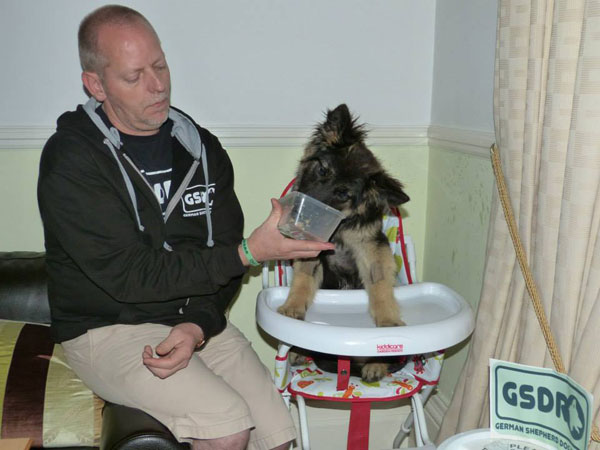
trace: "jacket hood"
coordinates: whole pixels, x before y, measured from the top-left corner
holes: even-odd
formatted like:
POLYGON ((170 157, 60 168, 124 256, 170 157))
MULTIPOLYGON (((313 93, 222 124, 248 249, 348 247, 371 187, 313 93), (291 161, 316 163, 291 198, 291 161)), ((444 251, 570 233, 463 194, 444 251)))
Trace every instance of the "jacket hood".
MULTIPOLYGON (((83 134, 88 137, 97 136, 112 154, 118 165, 135 210, 138 228, 143 232, 144 228, 140 220, 137 208, 137 200, 133 185, 115 149, 120 149, 122 145, 119 132, 115 127, 108 128, 96 111, 101 104, 92 96, 88 101, 74 112, 65 113, 59 118, 56 130, 67 129, 78 134, 83 134), (86 113, 83 115, 80 108, 86 113)), ((201 139, 197 128, 193 121, 183 114, 171 107, 169 111, 169 118, 173 121, 172 136, 176 138, 193 158, 197 165, 201 160, 207 192, 209 181, 208 167, 205 147, 201 139)), ((207 206, 206 214, 208 234, 207 246, 214 246, 212 235, 212 223, 210 210, 207 206)), ((170 250, 170 246, 165 241, 164 245, 165 249, 170 250)))

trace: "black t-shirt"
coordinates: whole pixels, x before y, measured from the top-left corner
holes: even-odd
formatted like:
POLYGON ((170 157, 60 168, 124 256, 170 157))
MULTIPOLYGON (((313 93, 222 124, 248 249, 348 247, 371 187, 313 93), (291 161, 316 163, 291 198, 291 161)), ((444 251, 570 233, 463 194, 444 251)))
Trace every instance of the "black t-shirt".
MULTIPOLYGON (((123 145, 123 149, 146 179, 152 188, 164 214, 167 206, 170 195, 172 164, 172 143, 171 132, 173 124, 172 120, 168 119, 160 128, 158 133, 148 136, 133 136, 119 131, 123 145)), ((109 128, 113 126, 101 106, 96 111, 109 128)))

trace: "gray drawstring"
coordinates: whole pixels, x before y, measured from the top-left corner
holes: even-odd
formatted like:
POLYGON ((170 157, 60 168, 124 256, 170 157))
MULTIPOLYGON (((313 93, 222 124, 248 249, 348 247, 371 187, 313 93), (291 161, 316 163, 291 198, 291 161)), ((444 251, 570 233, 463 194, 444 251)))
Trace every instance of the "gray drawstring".
POLYGON ((212 221, 209 196, 209 183, 206 150, 202 142, 198 131, 196 127, 186 116, 171 108, 169 112, 169 117, 173 120, 174 124, 172 129, 172 133, 184 147, 196 160, 201 159, 205 181, 206 202, 205 200, 207 227, 208 235, 206 244, 209 248, 214 246, 213 236, 212 221))
POLYGON ((111 142, 110 142, 108 138, 104 139, 104 144, 107 145, 118 164, 121 173, 131 200, 134 206, 136 221, 138 225, 138 229, 143 232, 145 228, 142 224, 137 207, 137 200, 135 192, 132 183, 116 153, 116 152, 111 142))
POLYGON ((121 162, 114 148, 120 149, 121 145, 120 136, 118 131, 115 127, 111 127, 109 130, 95 110, 101 104, 92 97, 83 106, 84 109, 93 122, 106 137, 103 142, 110 150, 117 163, 125 183, 129 195, 132 202, 137 224, 139 230, 143 232, 145 228, 142 224, 137 207, 137 198, 132 183, 121 162))
POLYGON ((206 150, 204 144, 201 144, 202 151, 201 154, 202 164, 205 181, 205 185, 206 199, 205 203, 206 207, 207 227, 208 234, 207 245, 209 248, 214 246, 211 213, 209 191, 209 187, 208 170, 207 163, 206 150))

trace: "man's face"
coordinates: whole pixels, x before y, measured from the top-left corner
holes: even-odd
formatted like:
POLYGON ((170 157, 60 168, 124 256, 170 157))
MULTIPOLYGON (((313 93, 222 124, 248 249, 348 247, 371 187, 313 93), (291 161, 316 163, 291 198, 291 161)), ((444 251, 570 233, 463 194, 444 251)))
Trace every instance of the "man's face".
POLYGON ((112 123, 122 132, 133 135, 154 135, 167 118, 170 104, 170 74, 166 59, 156 35, 143 24, 121 26, 107 25, 100 28, 98 35, 98 47, 108 63, 99 78, 102 86, 101 93, 95 95, 97 100, 104 102, 104 109, 112 123))

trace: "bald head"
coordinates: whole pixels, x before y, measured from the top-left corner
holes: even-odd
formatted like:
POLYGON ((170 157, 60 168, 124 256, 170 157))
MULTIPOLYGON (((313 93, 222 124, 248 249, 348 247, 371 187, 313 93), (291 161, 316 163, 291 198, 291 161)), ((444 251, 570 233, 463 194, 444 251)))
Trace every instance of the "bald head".
POLYGON ((92 72, 101 75, 108 61, 99 42, 99 38, 100 30, 106 26, 144 26, 158 39, 158 37, 154 29, 147 19, 140 13, 130 8, 119 5, 108 5, 97 9, 86 16, 81 23, 78 32, 78 42, 80 63, 83 71, 92 72))

